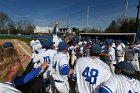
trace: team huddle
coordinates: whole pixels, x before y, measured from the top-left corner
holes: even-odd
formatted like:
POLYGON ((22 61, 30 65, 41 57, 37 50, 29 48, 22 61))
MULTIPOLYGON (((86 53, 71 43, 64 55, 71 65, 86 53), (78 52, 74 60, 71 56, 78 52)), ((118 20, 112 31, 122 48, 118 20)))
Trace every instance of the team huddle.
MULTIPOLYGON (((42 76, 42 81, 41 79, 43 89, 49 93, 140 93, 140 81, 133 78, 135 73, 140 71, 139 66, 139 62, 138 58, 140 53, 140 44, 136 44, 132 42, 128 44, 122 43, 120 39, 115 41, 111 39, 104 40, 102 43, 97 37, 94 41, 90 37, 86 40, 80 40, 79 42, 75 36, 72 40, 65 39, 61 39, 60 33, 53 35, 53 41, 45 40, 41 43, 35 36, 30 43, 31 51, 32 49, 32 54, 31 61, 28 66, 32 67, 32 71, 23 76, 19 77, 16 76, 19 69, 20 65, 19 59, 22 61, 21 57, 19 57, 18 53, 11 42, 4 43, 0 53, 0 77, 0 89, 0 93, 22 93, 14 87, 24 84, 31 80, 35 77, 42 76), (70 85, 69 79, 73 80, 77 85, 70 85), (2 67, 3 65, 7 65, 7 68, 2 67), (3 73, 5 73, 3 77, 3 73), (74 86, 74 88, 71 87, 74 86)), ((45 93, 40 91, 39 93, 45 93)))

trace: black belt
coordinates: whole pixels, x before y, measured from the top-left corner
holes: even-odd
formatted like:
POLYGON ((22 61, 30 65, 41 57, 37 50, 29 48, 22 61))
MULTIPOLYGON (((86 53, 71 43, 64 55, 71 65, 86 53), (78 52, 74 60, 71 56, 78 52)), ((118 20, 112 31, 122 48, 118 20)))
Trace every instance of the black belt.
POLYGON ((137 60, 129 60, 132 61, 139 61, 137 60))
MULTIPOLYGON (((115 61, 117 60, 112 60, 115 61)), ((111 61, 111 60, 110 59, 110 61, 111 61)))
POLYGON ((64 83, 64 81, 56 80, 54 80, 55 82, 64 83))

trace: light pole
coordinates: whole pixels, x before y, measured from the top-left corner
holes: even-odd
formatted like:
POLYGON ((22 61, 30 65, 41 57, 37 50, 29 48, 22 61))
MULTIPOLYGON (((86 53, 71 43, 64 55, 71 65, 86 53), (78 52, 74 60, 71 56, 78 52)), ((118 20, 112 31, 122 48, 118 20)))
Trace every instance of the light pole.
POLYGON ((124 16, 124 21, 126 21, 127 16, 128 4, 128 0, 126 0, 126 3, 124 16))
POLYGON ((137 11, 136 24, 136 40, 139 40, 140 38, 139 34, 140 34, 139 30, 140 30, 139 24, 140 25, 139 21, 139 17, 140 7, 140 0, 139 1, 139 3, 137 7, 137 11))
POLYGON ((87 14, 86 25, 86 34, 88 31, 88 24, 89 12, 89 5, 87 9, 87 14))

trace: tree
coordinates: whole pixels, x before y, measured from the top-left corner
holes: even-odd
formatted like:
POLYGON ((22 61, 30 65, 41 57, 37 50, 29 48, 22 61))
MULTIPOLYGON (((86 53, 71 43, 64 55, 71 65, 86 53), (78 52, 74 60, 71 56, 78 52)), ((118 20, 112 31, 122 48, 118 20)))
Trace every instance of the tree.
POLYGON ((128 33, 126 32, 129 32, 129 25, 128 21, 127 21, 123 22, 123 23, 120 28, 120 31, 118 31, 123 33, 124 32, 128 33))
POLYGON ((116 21, 114 20, 113 20, 108 28, 105 29, 105 32, 110 33, 115 33, 119 31, 119 27, 116 21))
POLYGON ((35 27, 29 20, 21 20, 16 23, 16 24, 18 32, 20 32, 22 34, 33 34, 34 30, 34 26, 35 27))
POLYGON ((0 33, 4 33, 4 34, 8 33, 8 27, 9 23, 11 20, 8 16, 8 15, 2 12, 0 12, 0 33))
POLYGON ((137 28, 136 23, 136 19, 132 19, 134 18, 130 19, 129 24, 129 33, 134 33, 136 30, 136 26, 137 28))
POLYGON ((79 28, 74 27, 71 29, 73 33, 74 31, 76 34, 77 35, 78 35, 80 31, 79 28))
POLYGON ((101 32, 97 29, 95 29, 94 27, 88 30, 90 31, 88 32, 93 33, 97 33, 101 32))
POLYGON ((130 19, 124 22, 123 23, 120 28, 120 32, 130 33, 134 33, 136 30, 136 20, 134 18, 130 18, 130 19))
POLYGON ((110 23, 110 26, 105 29, 105 32, 111 33, 109 32, 114 33, 119 33, 117 32, 122 33, 134 33, 136 30, 136 22, 135 18, 127 18, 124 22, 124 19, 120 19, 114 20, 110 23))

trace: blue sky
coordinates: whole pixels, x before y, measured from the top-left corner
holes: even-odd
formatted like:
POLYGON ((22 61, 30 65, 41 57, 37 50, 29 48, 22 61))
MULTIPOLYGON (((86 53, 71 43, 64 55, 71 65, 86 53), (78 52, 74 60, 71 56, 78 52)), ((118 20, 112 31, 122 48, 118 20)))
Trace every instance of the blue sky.
MULTIPOLYGON (((60 27, 65 27, 67 22, 67 18, 69 21, 69 27, 73 27, 84 28, 86 27, 86 16, 87 6, 89 6, 89 27, 94 27, 98 29, 101 27, 103 29, 105 29, 110 23, 113 19, 122 18, 124 17, 125 5, 125 1, 127 0, 0 0, 0 11, 3 12, 7 13, 11 19, 12 18, 16 22, 20 20, 27 19, 31 21, 33 23, 40 26, 54 26, 55 20, 58 19, 60 24, 60 27)), ((136 17, 136 13, 137 13, 136 7, 138 3, 138 0, 128 0, 129 2, 128 10, 127 15, 129 17, 136 17)))

